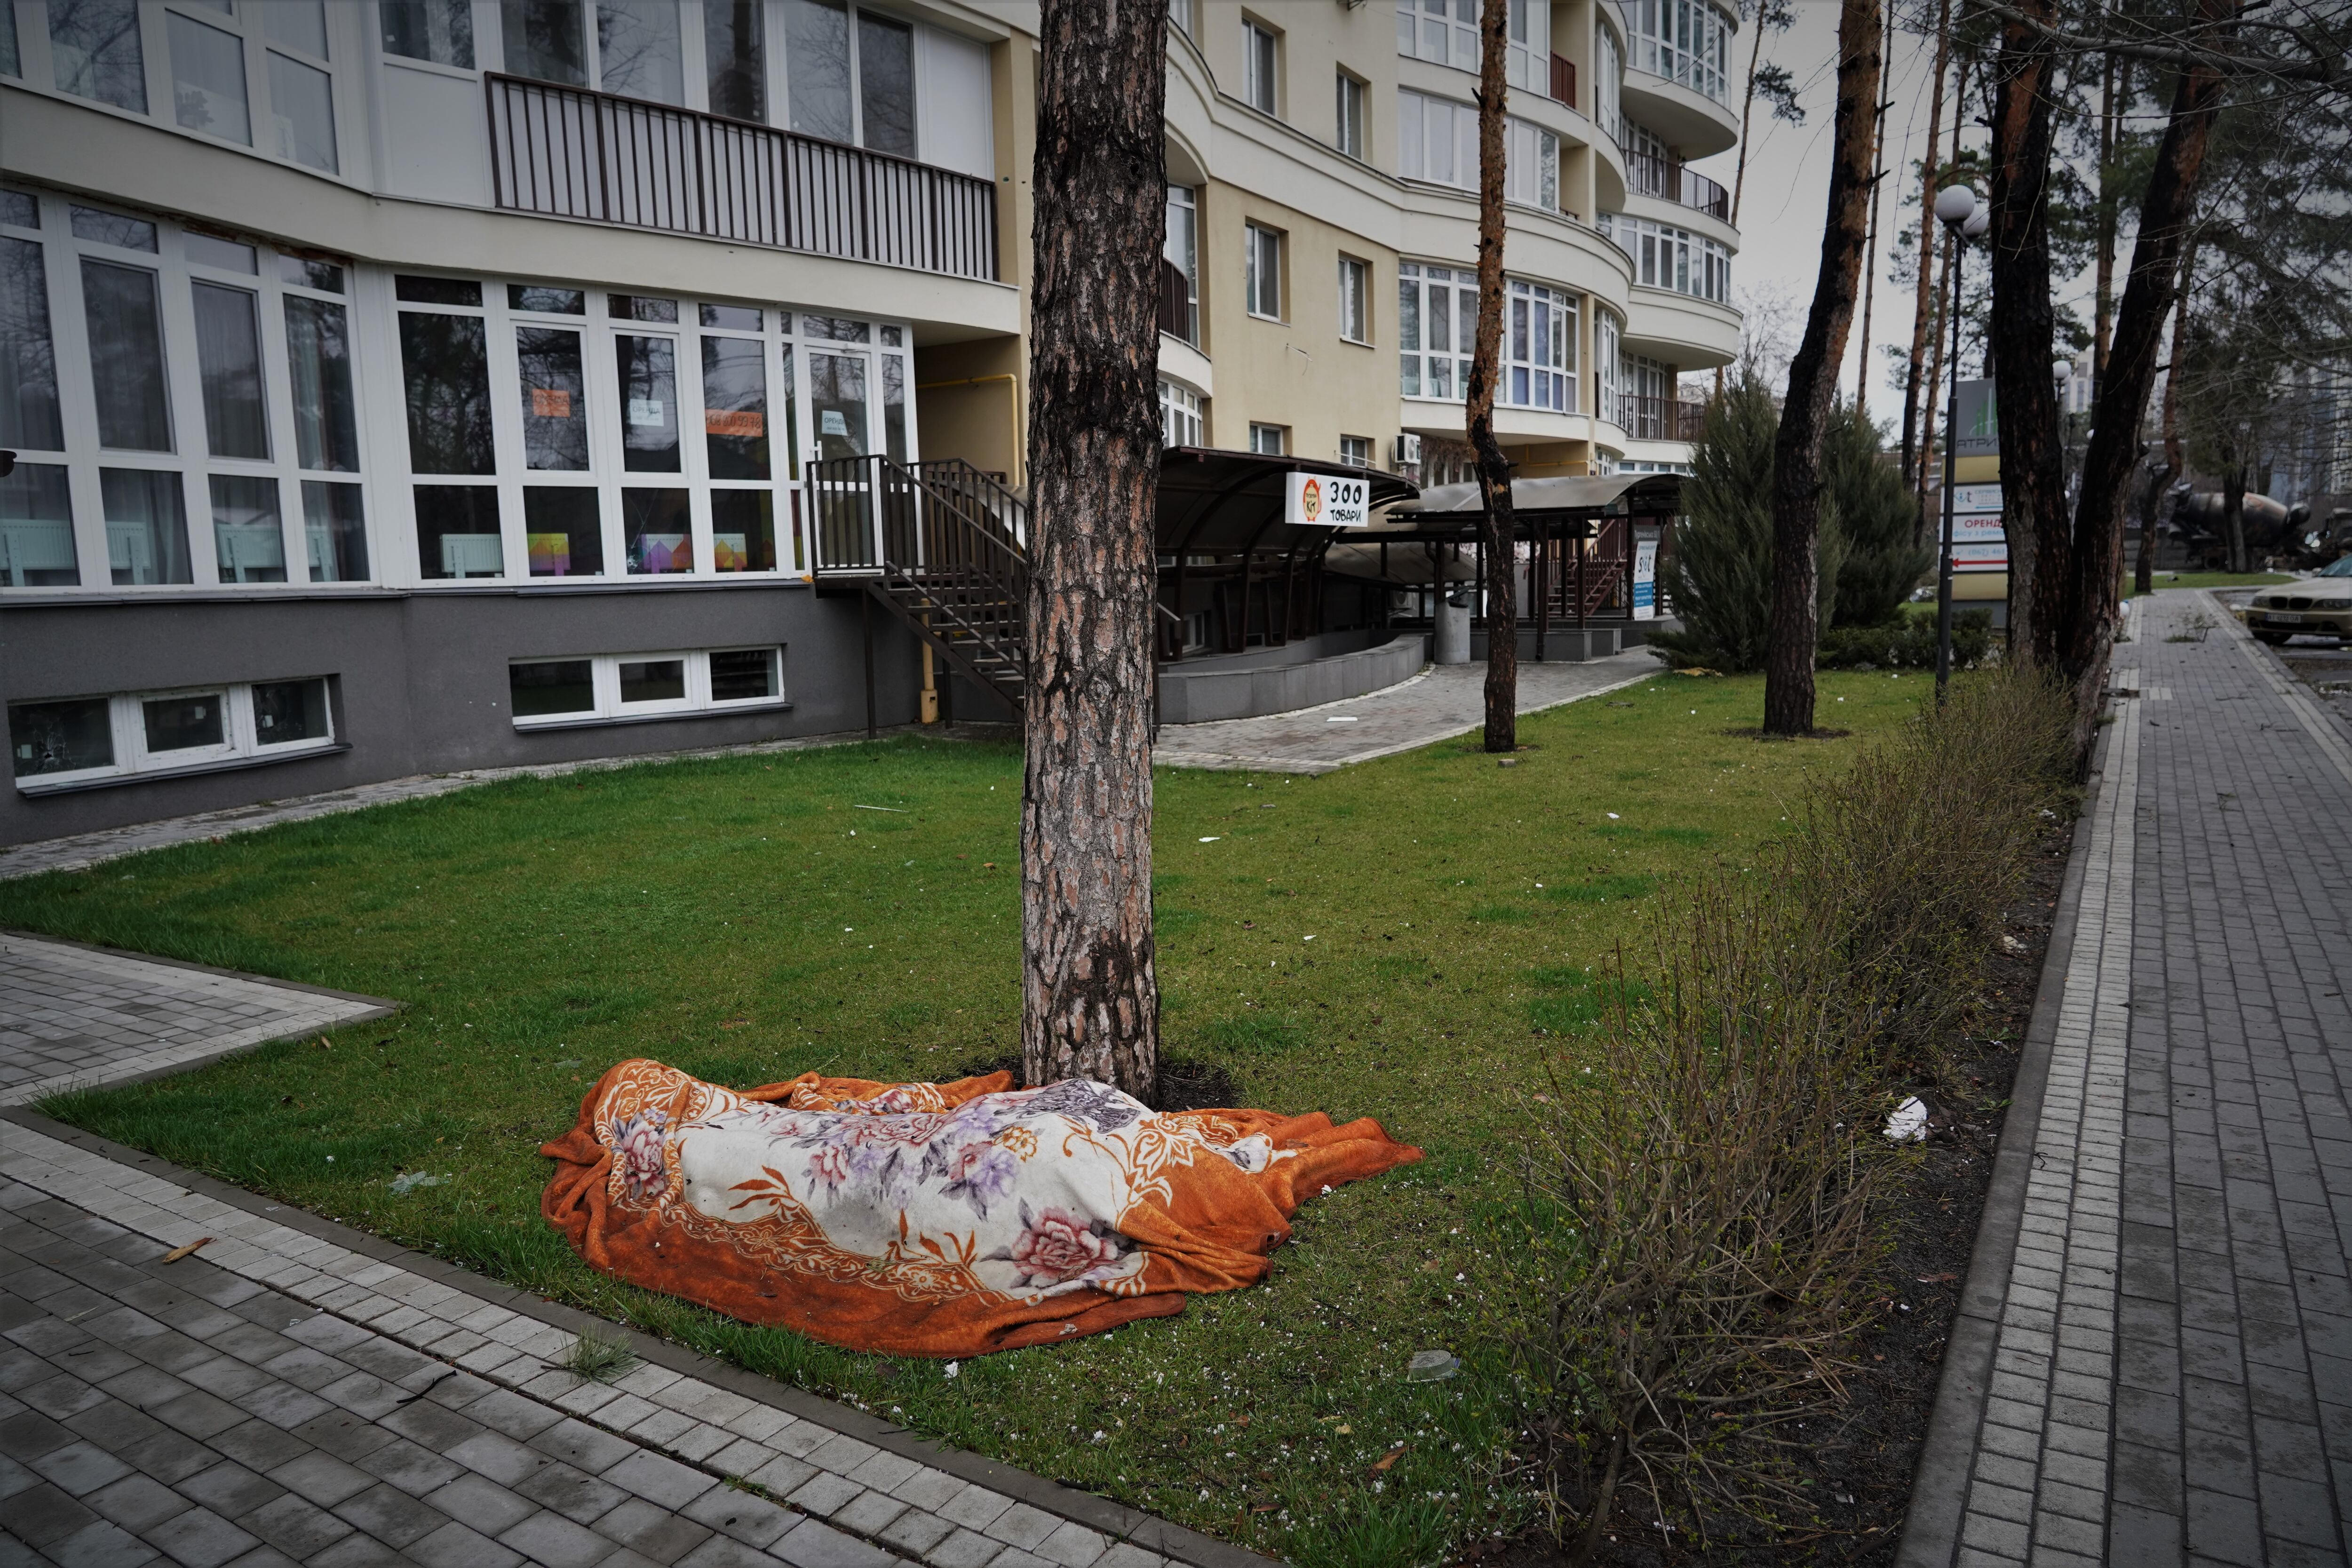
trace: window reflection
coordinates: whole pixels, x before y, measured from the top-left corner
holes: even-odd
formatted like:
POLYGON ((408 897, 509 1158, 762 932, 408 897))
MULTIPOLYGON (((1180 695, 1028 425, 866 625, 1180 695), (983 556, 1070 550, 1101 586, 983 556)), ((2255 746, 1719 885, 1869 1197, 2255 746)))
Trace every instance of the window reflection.
POLYGON ((705 336, 701 341, 705 425, 710 478, 717 479, 764 479, 770 477, 764 344, 761 340, 705 336))
POLYGON ((42 247, 31 241, 0 237, 0 446, 12 449, 61 450, 64 446, 42 247))
POLYGON ((217 575, 222 583, 286 582, 288 576, 277 479, 263 477, 215 475, 210 479, 217 575))
POLYGON ((301 468, 355 473, 360 467, 352 384, 351 346, 344 307, 332 302, 289 295, 284 300, 298 460, 301 468))
POLYGON ((270 455, 264 401, 257 297, 251 291, 196 281, 191 289, 208 447, 214 457, 267 459, 270 455))
POLYGON ((101 503, 105 513, 111 581, 118 585, 192 583, 192 575, 180 476, 174 472, 109 468, 100 471, 101 503))
POLYGON ((483 321, 478 318, 402 311, 400 319, 411 470, 422 474, 492 474, 496 469, 483 321))
POLYGON ((173 450, 159 310, 157 277, 152 271, 86 258, 80 263, 100 445, 130 450, 166 452, 173 450))
POLYGON ((860 10, 858 43, 863 144, 871 149, 908 157, 916 155, 912 29, 908 25, 860 10))
POLYGON ((601 512, 597 489, 586 487, 530 487, 524 490, 526 544, 529 574, 533 576, 593 576, 604 573, 601 512))
POLYGON ((675 340, 666 337, 617 334, 614 340, 624 437, 624 466, 628 471, 677 472, 681 469, 679 431, 676 394, 675 340))
POLYGON ((137 0, 47 0, 52 66, 58 88, 62 91, 141 114, 147 112, 143 57, 140 37, 137 0))
POLYGON ((850 95, 848 21, 846 6, 838 0, 786 0, 786 60, 790 77, 791 130, 843 142, 855 142, 850 95))
POLYGON ((761 5, 759 0, 704 0, 703 16, 709 112, 753 121, 765 121, 761 5))
POLYGON ((586 86, 584 40, 579 0, 501 0, 500 10, 505 70, 515 75, 577 86, 586 86))
POLYGON ((624 526, 629 574, 656 574, 693 571, 689 493, 683 489, 628 489, 622 491, 624 526))
POLYGON ((572 331, 530 327, 517 328, 517 350, 526 468, 546 470, 585 470, 589 465, 581 333, 572 331))
POLYGON ((685 103, 678 14, 676 0, 599 0, 596 9, 599 67, 602 90, 676 105, 685 103))

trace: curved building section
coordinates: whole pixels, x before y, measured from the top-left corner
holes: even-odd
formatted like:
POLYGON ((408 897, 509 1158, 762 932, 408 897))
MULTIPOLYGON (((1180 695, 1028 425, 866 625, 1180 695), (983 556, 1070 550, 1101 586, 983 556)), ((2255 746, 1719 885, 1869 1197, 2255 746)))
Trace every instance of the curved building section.
MULTIPOLYGON (((1223 0, 1178 0, 1170 11, 1170 267, 1185 298, 1162 342, 1170 439, 1379 465, 1438 482, 1464 472, 1464 389, 1477 306, 1476 0, 1386 0, 1354 7, 1253 7, 1223 0), (1373 384, 1376 364, 1395 376, 1384 403, 1373 384)), ((1678 377, 1728 363, 1738 352, 1727 193, 1685 164, 1735 143, 1737 121, 1726 100, 1735 14, 1700 0, 1514 0, 1509 21, 1505 338, 1497 430, 1522 472, 1538 477, 1686 467, 1693 418, 1678 405, 1678 377)))
MULTIPOLYGON (((839 500, 842 463, 964 464, 1015 492, 1026 482, 1026 313, 1037 64, 1034 7, 983 0, 276 0, 267 5, 85 0, 0 11, 0 445, 17 456, 0 489, 0 668, 15 788, 0 793, 0 843, 431 772, 780 739, 950 711, 956 691, 895 626, 869 645, 859 601, 815 580, 862 514, 839 500)), ((1390 469, 1432 483, 1463 474, 1464 381, 1475 315, 1477 0, 1368 0, 1349 6, 1170 0, 1160 404, 1169 442, 1390 469)), ((1687 464, 1676 379, 1734 357, 1733 232, 1718 190, 1684 164, 1730 144, 1731 13, 1705 0, 1512 0, 1501 435, 1525 475, 1580 475, 1687 464)))

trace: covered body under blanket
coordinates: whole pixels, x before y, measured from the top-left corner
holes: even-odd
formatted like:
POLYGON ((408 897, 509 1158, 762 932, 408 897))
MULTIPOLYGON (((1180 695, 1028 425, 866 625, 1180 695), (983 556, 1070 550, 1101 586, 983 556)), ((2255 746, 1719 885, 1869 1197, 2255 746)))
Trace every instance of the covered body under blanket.
POLYGON ((541 1151, 561 1163, 542 1197, 543 1214, 595 1268, 633 1283, 857 1350, 946 1357, 1039 1344, 1181 1310, 1186 1292, 1240 1289, 1262 1279, 1301 1199, 1422 1157, 1368 1119, 1337 1127, 1322 1113, 1293 1118, 1251 1109, 1158 1114, 1110 1087, 1084 1079, 1013 1091, 1009 1072, 945 1083, 889 1084, 814 1075, 739 1093, 643 1058, 612 1068, 584 1099, 576 1128, 541 1151))

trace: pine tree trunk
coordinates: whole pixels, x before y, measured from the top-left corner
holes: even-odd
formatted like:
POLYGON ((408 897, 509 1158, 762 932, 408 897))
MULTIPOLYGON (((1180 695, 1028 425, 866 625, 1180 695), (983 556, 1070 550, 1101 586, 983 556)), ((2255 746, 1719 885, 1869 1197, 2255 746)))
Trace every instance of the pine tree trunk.
MULTIPOLYGON (((2004 24, 1993 124, 1990 249, 1992 302, 1989 331, 2000 434, 2000 471, 2009 554, 2009 640, 2011 658, 2030 668, 2053 668, 2065 610, 2072 551, 2072 520, 2066 510, 2058 407, 2051 370, 2055 337, 2050 280, 2048 197, 2053 153, 2054 50, 2045 35, 2019 22, 2004 24)), ((2020 9, 2048 23, 2055 20, 2053 0, 2021 0, 2020 9)))
POLYGON ((1164 221, 1164 0, 1045 0, 1041 16, 1034 169, 1034 265, 1031 311, 1029 674, 1023 810, 1024 1075, 1034 1085, 1085 1075, 1148 1100, 1156 1090, 1158 1013, 1150 884, 1152 797, 1149 726, 1156 579, 1155 496, 1161 441, 1157 402, 1157 310, 1164 221))
POLYGON ((2128 94, 2128 68, 2110 53, 2104 63, 2100 115, 2093 360, 2095 392, 2097 380, 2104 378, 2111 341, 2114 305, 2113 281, 2117 243, 2118 204, 2115 188, 2117 175, 2115 161, 2116 137, 2122 112, 2117 92, 2128 94))
POLYGON ((1823 486, 1820 454, 1853 315, 1866 232, 1882 66, 1882 16, 1876 0, 1840 0, 1838 84, 1827 212, 1817 284, 1803 338, 1791 363, 1783 415, 1775 443, 1772 614, 1767 646, 1764 731, 1771 735, 1799 736, 1813 730, 1819 599, 1818 530, 1823 486))
MULTIPOLYGON (((2247 464, 2240 460, 2227 460, 2223 474, 2223 519, 2227 569, 2233 574, 2244 574, 2252 569, 2245 539, 2243 501, 2247 488, 2247 464)), ((2225 451, 2225 459, 2233 459, 2234 455, 2225 451)))
POLYGON ((1905 487, 1917 498, 1919 514, 1915 525, 1915 542, 1925 534, 1926 509, 1920 434, 1923 399, 1931 426, 1936 381, 1931 374, 1923 378, 1923 367, 1930 341, 1941 342, 1929 320, 1935 293, 1937 224, 1933 214, 1940 178, 1939 146, 1949 46, 1949 0, 1939 0, 1928 143, 1921 166, 1921 206, 1913 332, 1907 363, 1901 431, 1901 466, 1905 487))
MULTIPOLYGON (((1868 417, 1872 324, 1880 229, 1880 215, 1885 179, 1885 119, 1889 102, 1881 98, 1874 117, 1874 154, 1858 351, 1858 375, 1854 405, 1858 415, 1868 417)), ((1882 39, 1891 34, 1895 25, 1894 0, 1887 0, 1887 10, 1882 24, 1882 39)))
MULTIPOLYGON (((2178 429, 2176 395, 2185 347, 2187 287, 2194 268, 2189 240, 2205 156, 2223 94, 2220 72, 2201 65, 2181 74, 2139 216, 2137 238, 2094 414, 2094 426, 2083 466, 2074 531, 2088 544, 2068 584, 2062 670, 2076 698, 2078 755, 2086 766, 2115 629, 2116 612, 2109 588, 2119 552, 2125 492, 2137 458, 2141 418, 2153 386, 2167 315, 2178 307, 2164 412, 2167 465, 2175 478, 2184 470, 2178 429)), ((2198 22, 2210 28, 2232 16, 2234 0, 2200 0, 2198 22)), ((2153 522, 2144 542, 2138 582, 2148 584, 2153 554, 2153 522)))
MULTIPOLYGON (((2171 491, 2185 472, 2185 453, 2179 427, 2179 408, 2189 301, 2195 268, 2195 246, 2191 243, 2183 249, 2174 287, 2176 299, 2171 351, 2166 371, 2160 418, 2160 430, 2164 461, 2161 481, 2144 519, 2141 548, 2135 570, 2135 591, 2142 595, 2151 592, 2154 558, 2165 526, 2173 519, 2178 508, 2171 491)), ((2086 497, 2092 472, 2086 453, 2084 482, 2086 497)))
POLYGON ((1480 210, 1478 249, 1478 307, 1473 358, 1466 390, 1468 436, 1475 451, 1483 510, 1486 582, 1487 666, 1485 687, 1484 749, 1492 753, 1516 751, 1517 655, 1516 531, 1509 464, 1496 436, 1493 411, 1499 364, 1504 298, 1506 117, 1508 0, 1482 0, 1482 61, 1479 89, 1480 210))

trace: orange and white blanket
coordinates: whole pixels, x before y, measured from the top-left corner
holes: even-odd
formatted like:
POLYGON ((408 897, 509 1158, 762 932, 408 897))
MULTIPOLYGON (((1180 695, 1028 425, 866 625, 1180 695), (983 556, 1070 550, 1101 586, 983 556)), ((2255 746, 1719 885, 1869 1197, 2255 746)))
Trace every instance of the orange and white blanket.
POLYGON ((575 1129, 541 1150, 560 1164, 542 1198, 543 1213, 599 1270, 757 1323, 780 1325, 856 1350, 948 1357, 1038 1344, 1181 1311, 1186 1292, 1239 1289, 1262 1280, 1302 1198, 1422 1157, 1368 1118, 1337 1127, 1322 1113, 1293 1118, 1249 1109, 1159 1114, 1111 1087, 1084 1079, 1013 1091, 1009 1072, 945 1083, 890 1084, 812 1075, 737 1092, 639 1058, 613 1067, 584 1099, 575 1129))

